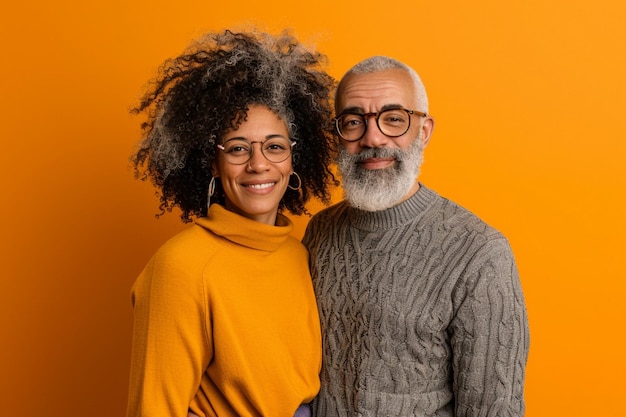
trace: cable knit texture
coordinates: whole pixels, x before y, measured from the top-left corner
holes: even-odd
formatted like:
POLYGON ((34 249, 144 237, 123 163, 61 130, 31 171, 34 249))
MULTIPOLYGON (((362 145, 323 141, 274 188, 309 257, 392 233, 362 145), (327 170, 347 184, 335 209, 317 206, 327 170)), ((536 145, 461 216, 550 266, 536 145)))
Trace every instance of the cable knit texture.
POLYGON ((320 394, 314 403, 314 415, 327 417, 344 416, 463 416, 522 416, 524 412, 523 388, 529 343, 527 315, 516 264, 509 245, 503 235, 460 206, 422 186, 415 195, 401 204, 385 211, 367 212, 355 209, 343 201, 317 214, 308 225, 303 241, 310 251, 312 272, 323 332, 323 359, 320 394))

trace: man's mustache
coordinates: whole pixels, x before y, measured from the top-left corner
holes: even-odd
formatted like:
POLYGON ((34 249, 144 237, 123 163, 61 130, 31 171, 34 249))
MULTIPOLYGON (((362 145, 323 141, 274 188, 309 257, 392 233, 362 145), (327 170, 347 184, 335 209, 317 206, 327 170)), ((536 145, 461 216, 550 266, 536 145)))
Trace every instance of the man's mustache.
POLYGON ((351 155, 354 163, 359 163, 371 158, 393 158, 398 161, 402 161, 405 157, 405 153, 402 149, 379 148, 370 148, 362 151, 357 154, 351 155))

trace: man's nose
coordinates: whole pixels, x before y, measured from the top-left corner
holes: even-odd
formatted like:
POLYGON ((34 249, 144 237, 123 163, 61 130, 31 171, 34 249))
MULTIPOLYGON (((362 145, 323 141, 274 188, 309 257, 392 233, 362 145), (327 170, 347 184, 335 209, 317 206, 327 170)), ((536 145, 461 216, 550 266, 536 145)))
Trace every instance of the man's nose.
POLYGON ((365 128, 365 132, 359 141, 360 146, 372 148, 376 148, 384 146, 388 144, 390 138, 383 134, 379 128, 376 119, 375 115, 370 115, 367 119, 365 128))

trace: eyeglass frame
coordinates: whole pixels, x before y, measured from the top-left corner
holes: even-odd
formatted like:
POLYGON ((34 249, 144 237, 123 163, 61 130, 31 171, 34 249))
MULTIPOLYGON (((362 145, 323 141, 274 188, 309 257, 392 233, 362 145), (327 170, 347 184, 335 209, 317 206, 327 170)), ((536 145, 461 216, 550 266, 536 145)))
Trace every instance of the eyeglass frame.
POLYGON ((262 154, 265 159, 271 163, 281 163, 287 160, 291 156, 293 155, 293 147, 297 144, 297 140, 290 138, 286 138, 290 145, 289 154, 283 159, 279 161, 273 161, 268 158, 265 154, 263 148, 264 143, 270 140, 276 139, 275 137, 271 137, 261 141, 249 141, 245 139, 239 138, 232 138, 227 140, 222 144, 217 144, 216 147, 221 150, 224 154, 224 158, 227 163, 234 165, 243 165, 249 162, 252 158, 254 152, 254 148, 253 144, 258 143, 261 145, 260 149, 262 154), (248 153, 248 157, 245 161, 240 163, 236 163, 229 161, 226 155, 226 150, 223 145, 228 142, 234 140, 250 144, 250 150, 248 153))
POLYGON ((368 120, 371 116, 375 116, 376 125, 379 131, 384 135, 391 138, 394 138, 402 136, 408 132, 411 126, 410 117, 406 130, 402 133, 398 135, 389 135, 383 132, 379 124, 380 115, 385 112, 389 111, 400 110, 404 111, 409 115, 415 115, 421 117, 428 117, 428 113, 422 112, 418 110, 407 109, 402 107, 391 107, 378 112, 363 113, 359 113, 355 111, 347 111, 343 112, 334 118, 335 124, 335 129, 342 140, 349 142, 356 142, 362 139, 367 132, 368 120), (347 139, 343 136, 339 127, 339 119, 345 115, 350 115, 361 116, 364 122, 365 127, 361 136, 355 139, 347 139))

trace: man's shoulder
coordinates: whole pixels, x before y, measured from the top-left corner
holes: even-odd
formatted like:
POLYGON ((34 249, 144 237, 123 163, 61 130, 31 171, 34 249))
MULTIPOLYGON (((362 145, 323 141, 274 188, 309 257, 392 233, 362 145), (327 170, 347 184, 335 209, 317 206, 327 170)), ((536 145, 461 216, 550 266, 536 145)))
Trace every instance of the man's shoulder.
POLYGON ((484 220, 471 210, 460 204, 446 197, 436 194, 437 203, 431 207, 432 211, 428 217, 432 222, 438 223, 437 228, 444 233, 476 233, 490 239, 503 237, 502 233, 484 220))
POLYGON ((338 220, 346 210, 347 204, 344 200, 325 208, 314 214, 308 223, 302 241, 307 248, 311 245, 312 241, 320 237, 328 231, 332 224, 336 224, 338 220))
POLYGON ((338 216, 345 211, 349 204, 344 200, 336 203, 328 207, 326 207, 313 215, 310 222, 316 222, 325 219, 338 216))

